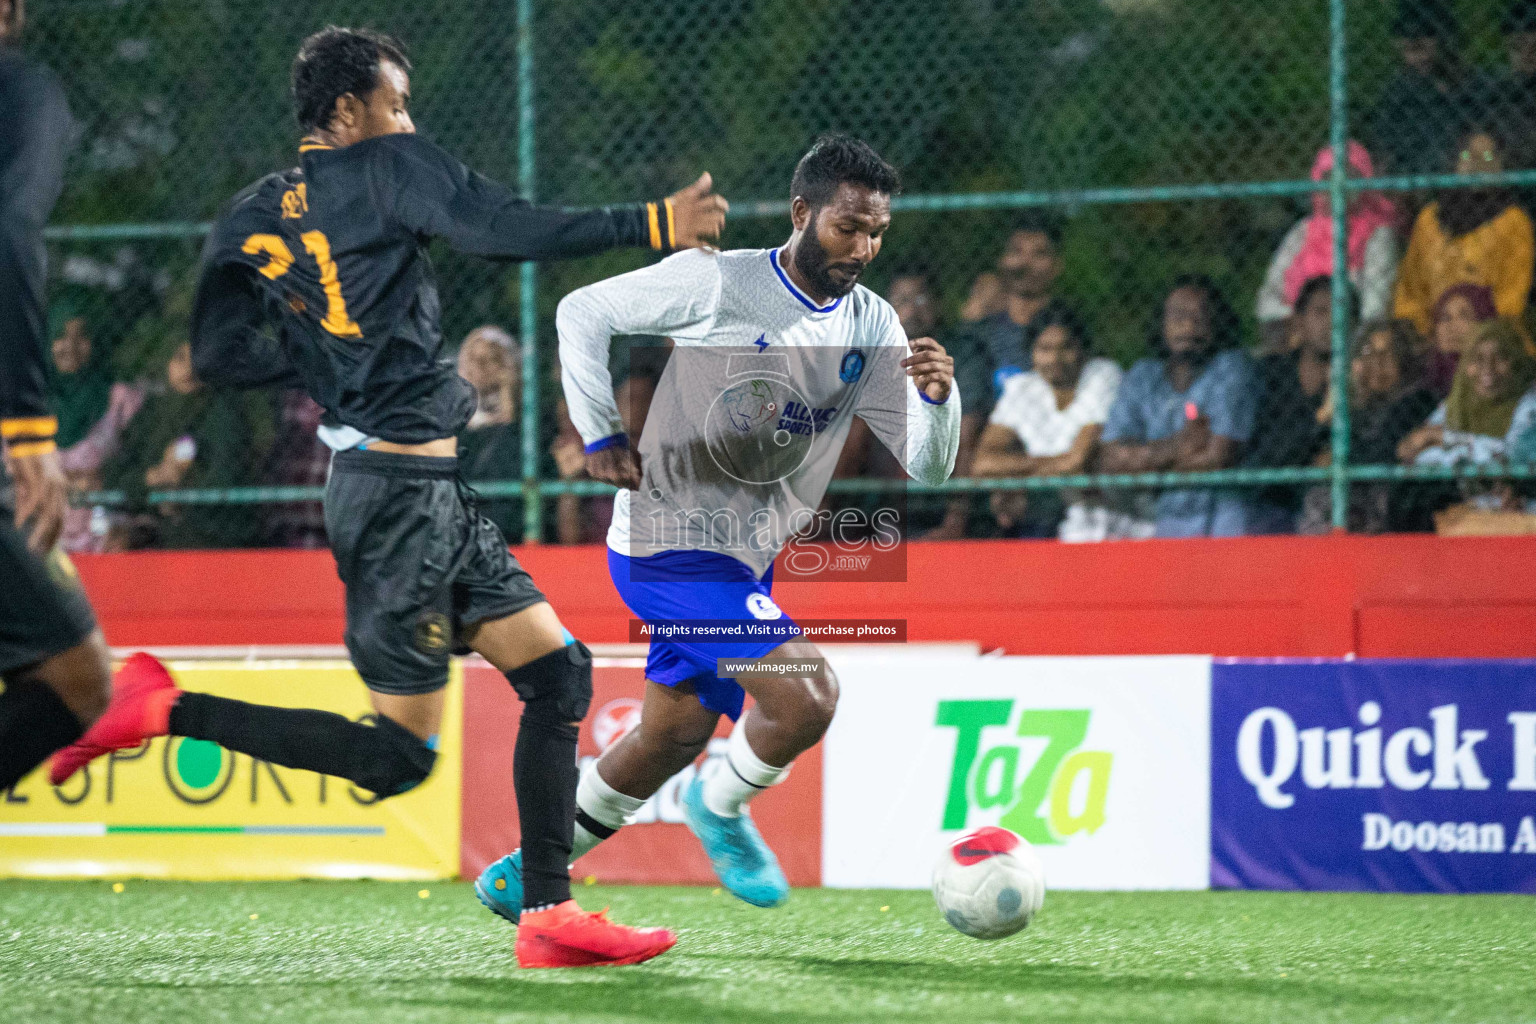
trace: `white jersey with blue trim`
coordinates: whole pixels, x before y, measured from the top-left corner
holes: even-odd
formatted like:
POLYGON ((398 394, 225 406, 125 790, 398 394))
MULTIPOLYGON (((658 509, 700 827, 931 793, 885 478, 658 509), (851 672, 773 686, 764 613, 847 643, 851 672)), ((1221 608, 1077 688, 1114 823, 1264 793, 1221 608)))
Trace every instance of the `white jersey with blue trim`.
POLYGON ((790 537, 813 521, 854 418, 859 415, 916 480, 939 484, 952 472, 959 444, 961 404, 957 389, 942 404, 920 393, 899 363, 909 354, 908 340, 891 305, 861 285, 842 298, 820 306, 796 287, 782 268, 783 250, 689 250, 649 267, 583 287, 562 299, 557 314, 563 387, 572 419, 589 451, 627 443, 607 362, 615 335, 656 335, 676 343, 651 405, 639 446, 643 476, 640 490, 619 492, 607 543, 614 551, 637 557, 667 550, 712 550, 733 556, 762 575, 790 537))

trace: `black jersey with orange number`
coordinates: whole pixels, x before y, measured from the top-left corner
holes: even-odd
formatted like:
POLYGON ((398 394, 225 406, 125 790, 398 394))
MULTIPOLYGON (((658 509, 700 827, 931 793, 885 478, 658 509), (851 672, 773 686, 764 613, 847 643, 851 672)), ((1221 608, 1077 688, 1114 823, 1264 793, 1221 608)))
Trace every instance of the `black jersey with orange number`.
POLYGON ((501 185, 471 170, 420 135, 387 135, 335 150, 310 137, 300 144, 301 167, 266 176, 239 193, 208 239, 192 318, 193 357, 199 377, 211 384, 229 386, 302 385, 327 413, 327 420, 396 443, 418 443, 454 435, 466 425, 475 408, 474 391, 441 356, 440 305, 425 246, 435 236, 459 252, 503 261, 583 256, 626 245, 668 249, 672 240, 666 204, 651 203, 578 212, 531 205, 501 185))

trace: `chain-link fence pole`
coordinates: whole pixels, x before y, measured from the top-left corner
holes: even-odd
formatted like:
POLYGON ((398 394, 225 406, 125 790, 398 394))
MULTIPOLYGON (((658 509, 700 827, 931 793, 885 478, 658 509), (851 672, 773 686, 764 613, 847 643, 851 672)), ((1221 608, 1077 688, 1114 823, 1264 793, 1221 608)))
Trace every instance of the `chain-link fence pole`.
POLYGON ((1347 77, 1344 0, 1330 0, 1330 141, 1333 157, 1330 179, 1330 200, 1333 225, 1332 240, 1331 369, 1329 388, 1333 401, 1331 432, 1332 469, 1331 482, 1332 527, 1337 531, 1348 529, 1350 413, 1349 378, 1349 303, 1347 196, 1344 188, 1348 168, 1347 77))
MULTIPOLYGON (((542 542, 542 506, 539 475, 540 423, 540 369, 537 351, 537 265, 530 260, 520 265, 519 319, 522 348, 521 450, 524 505, 524 540, 529 543, 542 542)), ((532 202, 535 190, 535 142, 533 0, 517 0, 518 128, 518 155, 519 187, 525 198, 532 202)))

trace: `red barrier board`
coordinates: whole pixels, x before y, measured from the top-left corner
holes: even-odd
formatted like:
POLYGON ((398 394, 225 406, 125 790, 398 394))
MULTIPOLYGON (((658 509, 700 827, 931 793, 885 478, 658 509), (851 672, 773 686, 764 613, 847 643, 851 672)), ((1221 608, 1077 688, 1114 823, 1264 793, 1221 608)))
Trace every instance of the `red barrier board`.
MULTIPOLYGON (((476 658, 465 665, 461 875, 472 879, 490 862, 519 846, 518 818, 512 783, 513 752, 521 706, 504 676, 476 658)), ((624 829, 576 864, 574 877, 592 876, 605 883, 717 885, 702 848, 676 815, 676 794, 681 778, 674 778, 642 812, 640 820, 624 829)), ((821 753, 819 745, 798 759, 787 780, 752 801, 752 815, 778 857, 792 886, 819 886, 821 874, 821 753)), ((635 724, 645 683, 640 659, 597 659, 592 710, 580 729, 579 752, 583 759, 597 756, 635 724)), ((716 737, 728 735, 730 722, 722 718, 716 737)))
MULTIPOLYGON (((910 544, 907 582, 782 583, 775 598, 794 618, 906 618, 911 642, 968 640, 1012 654, 1205 654, 1244 657, 1536 657, 1536 574, 1521 570, 1536 561, 1536 538, 1336 537, 1126 542, 1068 545, 1053 542, 980 541, 910 544)), ((277 551, 175 552, 82 556, 76 560, 110 642, 116 645, 340 644, 343 626, 342 590, 328 552, 277 551)), ((624 642, 632 619, 609 583, 600 547, 527 547, 516 552, 549 596, 568 628, 590 643, 624 642)))

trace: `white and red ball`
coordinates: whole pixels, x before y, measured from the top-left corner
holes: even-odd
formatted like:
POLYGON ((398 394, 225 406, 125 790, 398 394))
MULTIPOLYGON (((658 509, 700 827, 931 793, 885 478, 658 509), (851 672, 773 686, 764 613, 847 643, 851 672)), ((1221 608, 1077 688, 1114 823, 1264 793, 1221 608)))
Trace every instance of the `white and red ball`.
POLYGON ((968 831, 947 846, 934 871, 932 889, 938 908, 950 925, 962 933, 978 939, 1000 939, 1022 930, 1042 907, 1045 893, 1044 868, 1037 853, 1025 839, 1006 829, 989 826, 968 831))

